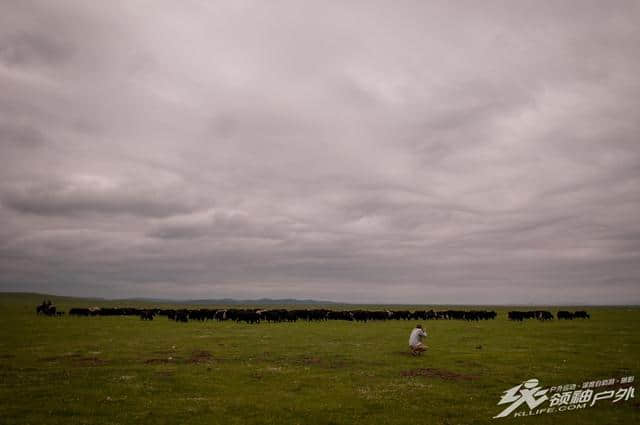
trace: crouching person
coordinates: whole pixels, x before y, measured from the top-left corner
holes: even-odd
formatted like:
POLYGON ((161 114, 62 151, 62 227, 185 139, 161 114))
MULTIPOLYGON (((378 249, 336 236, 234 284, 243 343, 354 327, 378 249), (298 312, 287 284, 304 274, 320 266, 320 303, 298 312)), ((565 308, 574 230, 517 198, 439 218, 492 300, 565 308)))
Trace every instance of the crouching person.
POLYGON ((412 355, 416 356, 421 354, 427 348, 422 342, 422 338, 427 336, 422 327, 419 323, 411 332, 409 340, 409 346, 412 355))

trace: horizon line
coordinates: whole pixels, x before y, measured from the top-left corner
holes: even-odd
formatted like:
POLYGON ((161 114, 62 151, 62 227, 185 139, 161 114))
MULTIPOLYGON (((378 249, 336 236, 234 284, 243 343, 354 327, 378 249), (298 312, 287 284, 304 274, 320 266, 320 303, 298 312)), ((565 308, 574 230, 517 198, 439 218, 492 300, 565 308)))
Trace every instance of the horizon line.
POLYGON ((511 303, 496 303, 492 304, 484 303, 415 303, 393 302, 361 302, 337 301, 309 298, 295 298, 287 297, 281 298, 261 297, 244 299, 231 297, 215 298, 170 298, 146 296, 118 297, 109 297, 87 296, 67 295, 22 291, 0 291, 0 295, 9 294, 15 294, 60 297, 94 300, 111 301, 154 301, 164 303, 170 303, 175 302, 191 304, 199 304, 203 302, 228 301, 233 301, 239 304, 259 304, 259 301, 296 301, 301 303, 310 302, 317 304, 358 305, 418 306, 416 305, 439 306, 452 306, 515 307, 578 307, 582 306, 595 307, 640 307, 640 304, 593 304, 577 303, 555 304, 511 303))

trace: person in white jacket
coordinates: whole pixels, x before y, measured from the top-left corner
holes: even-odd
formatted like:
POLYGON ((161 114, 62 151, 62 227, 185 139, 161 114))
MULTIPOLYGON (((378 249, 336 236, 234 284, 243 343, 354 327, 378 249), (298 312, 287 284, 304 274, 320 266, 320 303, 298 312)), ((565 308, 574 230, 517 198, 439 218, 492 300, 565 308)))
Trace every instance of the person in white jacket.
POLYGON ((411 332, 409 340, 409 345, 411 352, 411 354, 415 356, 420 354, 428 348, 422 344, 422 338, 427 336, 422 327, 419 323, 411 332))

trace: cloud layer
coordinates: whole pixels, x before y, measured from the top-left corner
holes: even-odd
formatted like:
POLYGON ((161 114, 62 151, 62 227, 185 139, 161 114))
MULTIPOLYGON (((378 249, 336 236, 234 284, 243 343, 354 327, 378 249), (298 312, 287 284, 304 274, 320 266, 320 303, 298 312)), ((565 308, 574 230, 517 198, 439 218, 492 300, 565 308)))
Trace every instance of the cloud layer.
POLYGON ((462 303, 640 303, 640 132, 640 8, 637 2, 614 1, 520 2, 375 2, 134 2, 26 1, 3 5, 0 24, 0 289, 106 296, 235 297, 308 297, 355 302, 462 303))

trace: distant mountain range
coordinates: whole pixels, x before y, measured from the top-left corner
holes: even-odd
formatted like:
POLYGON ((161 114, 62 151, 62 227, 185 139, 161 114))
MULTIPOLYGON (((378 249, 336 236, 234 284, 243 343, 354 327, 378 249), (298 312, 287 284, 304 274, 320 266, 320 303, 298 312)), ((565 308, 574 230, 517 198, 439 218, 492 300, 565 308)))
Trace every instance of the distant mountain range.
POLYGON ((7 295, 12 296, 42 298, 77 300, 96 301, 114 303, 141 302, 148 303, 173 304, 184 305, 344 305, 345 303, 323 300, 286 298, 280 299, 265 298, 255 299, 235 299, 231 298, 211 299, 178 299, 147 297, 113 298, 99 297, 87 297, 37 293, 25 292, 0 292, 0 296, 7 295))
POLYGON ((125 302, 129 301, 134 302, 155 302, 169 304, 211 305, 304 305, 314 304, 321 305, 336 305, 341 304, 336 302, 322 300, 304 299, 290 299, 292 298, 280 299, 263 298, 257 299, 234 299, 230 298, 216 299, 198 299, 180 300, 157 298, 146 298, 141 298, 113 299, 109 301, 120 301, 125 302))

